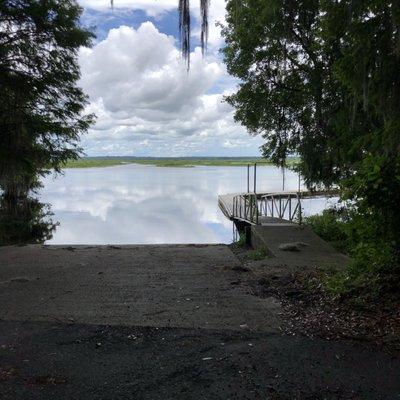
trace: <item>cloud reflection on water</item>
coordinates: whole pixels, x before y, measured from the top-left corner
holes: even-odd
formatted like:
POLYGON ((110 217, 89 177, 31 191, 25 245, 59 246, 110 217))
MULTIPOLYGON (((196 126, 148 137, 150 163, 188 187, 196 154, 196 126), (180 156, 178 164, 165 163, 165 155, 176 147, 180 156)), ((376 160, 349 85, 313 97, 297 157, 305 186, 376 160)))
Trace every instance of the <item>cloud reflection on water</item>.
MULTIPOLYGON (((223 216, 218 207, 217 194, 240 192, 246 190, 246 167, 219 167, 165 168, 132 164, 114 167, 65 170, 65 176, 55 178, 47 177, 44 181, 41 200, 51 204, 55 219, 61 223, 49 244, 82 244, 179 243, 230 243, 232 239, 232 223, 223 216)), ((258 190, 280 191, 282 183, 281 172, 272 166, 258 167, 258 190)), ((298 176, 292 172, 286 172, 286 190, 297 190, 298 176)), ((314 212, 316 204, 312 203, 309 212, 314 212)), ((319 209, 325 205, 325 200, 317 207, 319 209)))

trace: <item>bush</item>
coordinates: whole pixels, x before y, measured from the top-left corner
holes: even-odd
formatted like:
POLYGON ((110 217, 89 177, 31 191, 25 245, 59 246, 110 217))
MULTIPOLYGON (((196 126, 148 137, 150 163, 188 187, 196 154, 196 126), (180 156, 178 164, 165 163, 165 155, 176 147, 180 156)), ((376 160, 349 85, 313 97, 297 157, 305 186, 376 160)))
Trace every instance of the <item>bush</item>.
POLYGON ((349 218, 350 211, 345 208, 331 208, 323 211, 322 214, 305 217, 303 221, 303 224, 310 227, 316 234, 329 243, 339 251, 348 254, 350 250, 350 243, 349 224, 350 216, 349 218))
POLYGON ((384 303, 398 298, 398 284, 400 277, 398 260, 392 247, 385 243, 360 243, 352 252, 353 257, 345 271, 336 274, 327 279, 326 286, 330 291, 336 294, 361 300, 365 303, 372 303, 378 300, 384 303))
POLYGON ((304 223, 322 238, 333 245, 336 249, 349 255, 351 259, 346 270, 334 274, 326 279, 326 288, 333 293, 345 297, 359 300, 364 304, 379 301, 383 303, 390 302, 399 297, 398 284, 400 277, 399 255, 396 249, 396 243, 388 241, 379 233, 382 228, 379 222, 372 215, 362 214, 356 210, 343 207, 338 209, 334 208, 325 210, 321 215, 312 216, 305 219, 304 223))

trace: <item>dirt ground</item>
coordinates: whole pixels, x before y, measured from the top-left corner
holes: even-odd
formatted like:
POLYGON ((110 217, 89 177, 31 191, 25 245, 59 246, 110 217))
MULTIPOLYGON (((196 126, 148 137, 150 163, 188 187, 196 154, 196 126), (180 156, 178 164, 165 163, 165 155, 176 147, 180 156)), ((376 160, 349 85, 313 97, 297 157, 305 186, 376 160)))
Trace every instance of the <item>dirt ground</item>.
POLYGON ((272 290, 265 292, 265 284, 255 279, 263 263, 248 264, 234 254, 227 245, 178 245, 174 246, 32 246, 0 248, 0 399, 161 399, 165 400, 216 399, 400 399, 400 358, 371 343, 341 338, 327 339, 299 334, 285 329, 288 323, 282 299, 272 290))

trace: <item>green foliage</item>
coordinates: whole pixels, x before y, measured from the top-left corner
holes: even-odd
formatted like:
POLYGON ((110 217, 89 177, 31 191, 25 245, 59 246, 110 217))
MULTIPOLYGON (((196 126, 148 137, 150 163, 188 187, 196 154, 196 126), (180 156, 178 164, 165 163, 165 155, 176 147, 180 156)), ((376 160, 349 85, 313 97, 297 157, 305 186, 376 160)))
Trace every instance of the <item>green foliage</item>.
POLYGON ((396 255, 395 242, 387 242, 384 236, 378 237, 376 233, 380 224, 371 216, 367 217, 355 209, 343 207, 338 209, 334 208, 325 210, 322 214, 308 217, 304 221, 305 225, 310 227, 313 231, 340 251, 348 254, 351 258, 348 268, 344 271, 338 273, 336 272, 326 280, 326 285, 333 293, 345 296, 357 296, 364 301, 372 302, 380 298, 390 300, 399 295, 397 288, 400 277, 399 261, 396 255))
POLYGON ((246 239, 246 235, 243 231, 243 233, 240 233, 239 238, 239 239, 236 243, 237 245, 241 247, 245 247, 247 246, 246 239))
POLYGON ((239 90, 226 98, 236 109, 235 118, 253 134, 261 134, 265 140, 263 154, 278 164, 283 164, 288 154, 297 154, 302 158, 297 167, 308 186, 337 185, 341 187, 343 199, 351 201, 356 211, 349 222, 345 222, 327 213, 321 217, 307 221, 323 236, 329 236, 353 256, 353 261, 341 287, 364 287, 380 293, 398 278, 400 251, 400 126, 400 45, 399 37, 400 2, 370 0, 362 1, 347 0, 336 2, 321 0, 280 1, 276 0, 227 0, 227 23, 222 32, 227 44, 223 52, 229 72, 240 79, 239 90))
POLYGON ((249 252, 246 255, 246 257, 250 260, 256 261, 264 259, 268 255, 268 251, 266 248, 262 247, 259 248, 254 250, 247 251, 249 252))
POLYGON ((87 130, 93 120, 93 116, 83 114, 87 99, 77 84, 80 74, 77 58, 80 46, 90 46, 93 35, 80 26, 79 20, 82 10, 75 0, 48 0, 44 1, 20 0, 5 0, 0 3, 0 189, 18 197, 35 187, 38 176, 46 173, 51 169, 59 170, 62 163, 78 156, 80 150, 78 146, 79 135, 87 130))
POLYGON ((344 191, 343 196, 356 201, 359 214, 362 215, 366 223, 366 229, 369 236, 375 235, 379 238, 385 238, 386 241, 395 247, 399 248, 400 242, 400 214, 398 210, 400 202, 400 153, 394 154, 385 154, 367 155, 360 164, 359 171, 350 178, 344 184, 344 191), (371 228, 374 233, 371 233, 371 228))
POLYGON ((293 1, 263 0, 229 0, 227 4, 227 23, 222 32, 228 45, 223 50, 228 71, 240 79, 239 90, 225 99, 236 108, 235 118, 249 129, 251 134, 260 134, 266 139, 263 148, 264 155, 278 164, 283 164, 288 154, 298 153, 301 157, 300 170, 308 185, 320 184, 331 185, 353 176, 358 170, 365 155, 385 152, 389 155, 398 152, 399 141, 400 51, 396 33, 400 15, 399 6, 387 1, 375 1, 355 2, 351 0, 337 2, 310 0, 293 1))
POLYGON ((399 300, 398 283, 400 279, 398 259, 395 255, 394 248, 385 242, 360 242, 356 248, 352 249, 353 258, 351 260, 347 269, 341 273, 337 273, 327 280, 327 287, 334 293, 348 297, 356 297, 366 303, 370 303, 380 301, 383 303, 399 300))
POLYGON ((348 212, 345 208, 337 209, 325 209, 322 214, 305 217, 303 220, 303 224, 310 227, 316 234, 326 241, 330 243, 338 250, 345 253, 349 253, 350 249, 350 239, 348 221, 349 223, 349 217, 348 212))
POLYGON ((223 51, 229 72, 241 80, 239 90, 225 99, 236 108, 235 119, 247 127, 252 134, 261 134, 266 140, 263 150, 264 155, 280 165, 284 164, 287 156, 295 151, 301 155, 303 160, 309 149, 318 152, 320 157, 313 165, 307 164, 311 177, 331 182, 331 174, 324 171, 331 166, 330 153, 326 151, 327 145, 325 138, 320 135, 322 125, 329 121, 330 107, 330 97, 325 96, 323 84, 329 77, 324 67, 321 46, 316 39, 318 32, 319 1, 244 0, 240 2, 229 0, 227 6, 227 24, 222 31, 227 44, 223 51))
POLYGON ((15 199, 10 199, 3 195, 0 198, 0 246, 5 245, 23 244, 30 243, 34 244, 39 243, 43 243, 51 238, 57 224, 52 221, 49 206, 41 203, 37 199, 30 197, 23 197, 15 201, 15 199))
POLYGON ((55 226, 49 218, 49 210, 31 196, 39 186, 39 177, 53 170, 60 171, 61 165, 68 160, 77 158, 80 152, 78 145, 80 134, 85 132, 94 119, 93 115, 83 115, 87 97, 77 85, 80 74, 77 58, 80 46, 90 46, 93 34, 81 27, 79 21, 82 10, 75 0, 5 0, 0 3, 0 195, 0 243, 42 242, 50 237, 55 226))

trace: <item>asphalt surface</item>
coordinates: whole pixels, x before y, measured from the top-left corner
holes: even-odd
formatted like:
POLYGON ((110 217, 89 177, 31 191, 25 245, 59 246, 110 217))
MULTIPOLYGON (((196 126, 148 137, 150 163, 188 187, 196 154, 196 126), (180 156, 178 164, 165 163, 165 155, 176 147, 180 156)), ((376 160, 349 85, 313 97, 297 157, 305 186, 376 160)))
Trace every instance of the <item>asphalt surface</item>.
POLYGON ((400 359, 366 343, 328 340, 281 334, 280 326, 283 320, 281 307, 276 299, 257 297, 245 277, 252 272, 245 270, 227 246, 177 246, 71 247, 47 247, 35 246, 0 248, 0 399, 105 399, 149 399, 153 400, 228 399, 400 399, 400 359))
POLYGON ((0 318, 7 320, 51 321, 102 324, 168 327, 240 329, 240 325, 247 324, 251 329, 273 332, 279 331, 281 304, 273 298, 261 298, 251 295, 251 287, 239 283, 242 270, 241 264, 226 245, 144 245, 138 246, 34 246, 0 248, 0 318))

